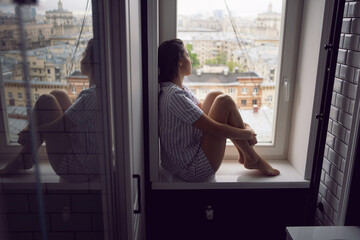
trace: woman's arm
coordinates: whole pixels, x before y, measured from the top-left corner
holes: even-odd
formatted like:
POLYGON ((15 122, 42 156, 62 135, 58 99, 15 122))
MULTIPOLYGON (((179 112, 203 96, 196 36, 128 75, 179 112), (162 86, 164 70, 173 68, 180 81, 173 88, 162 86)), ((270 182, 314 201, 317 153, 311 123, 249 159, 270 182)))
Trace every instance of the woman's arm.
POLYGON ((252 140, 253 138, 253 132, 250 130, 246 129, 242 129, 226 124, 220 123, 212 119, 205 114, 201 114, 203 115, 195 122, 192 125, 201 130, 208 133, 219 137, 230 138, 245 140, 252 140))

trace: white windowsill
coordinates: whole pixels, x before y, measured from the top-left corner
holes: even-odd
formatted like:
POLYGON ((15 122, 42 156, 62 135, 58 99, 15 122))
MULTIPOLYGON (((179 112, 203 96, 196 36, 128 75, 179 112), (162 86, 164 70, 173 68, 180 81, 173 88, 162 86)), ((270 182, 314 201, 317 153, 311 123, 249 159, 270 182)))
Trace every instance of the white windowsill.
POLYGON ((288 161, 284 160, 271 160, 269 161, 273 167, 279 169, 281 173, 279 176, 271 177, 263 176, 258 170, 248 170, 246 169, 236 161, 231 160, 227 160, 222 163, 220 168, 214 177, 208 181, 196 183, 186 182, 175 176, 160 168, 159 175, 159 181, 152 182, 152 189, 166 189, 170 190, 179 189, 252 189, 297 188, 309 188, 310 182, 304 179, 288 161))
MULTIPOLYGON (((56 174, 49 163, 40 163, 40 178, 42 190, 47 192, 77 190, 81 191, 94 190, 100 190, 100 178, 96 178, 86 182, 77 183, 65 181, 56 174)), ((0 177, 0 192, 26 191, 31 191, 36 190, 36 179, 35 168, 29 169, 31 170, 22 171, 17 174, 10 175, 8 176, 0 177)))

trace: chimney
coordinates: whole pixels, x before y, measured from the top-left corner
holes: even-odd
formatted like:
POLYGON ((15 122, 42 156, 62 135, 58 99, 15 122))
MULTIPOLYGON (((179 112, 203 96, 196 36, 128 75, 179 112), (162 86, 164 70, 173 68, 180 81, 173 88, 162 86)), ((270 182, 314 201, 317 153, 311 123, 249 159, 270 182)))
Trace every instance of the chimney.
POLYGON ((201 69, 197 69, 196 71, 196 75, 199 76, 201 76, 202 72, 201 69))
POLYGON ((223 74, 226 75, 228 75, 229 71, 229 69, 228 68, 224 68, 223 70, 223 74))

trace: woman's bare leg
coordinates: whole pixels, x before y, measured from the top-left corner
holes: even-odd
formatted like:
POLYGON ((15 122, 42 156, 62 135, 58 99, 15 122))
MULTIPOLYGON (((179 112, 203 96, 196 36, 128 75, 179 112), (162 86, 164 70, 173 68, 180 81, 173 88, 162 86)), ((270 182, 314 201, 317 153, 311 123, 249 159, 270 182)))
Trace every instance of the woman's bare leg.
MULTIPOLYGON (((45 140, 48 159, 53 168, 57 168, 63 157, 67 152, 70 146, 70 137, 68 132, 65 128, 65 123, 62 127, 63 131, 59 131, 57 128, 56 131, 50 132, 41 132, 41 137, 45 140)), ((46 98, 42 103, 46 102, 48 104, 43 104, 40 108, 39 114, 37 117, 41 119, 42 124, 48 123, 53 121, 64 115, 64 113, 69 106, 71 106, 71 101, 69 97, 64 92, 58 91, 53 91, 49 94, 40 96, 46 98)))
POLYGON ((61 108, 63 113, 73 104, 69 96, 63 91, 58 90, 54 90, 49 93, 54 96, 59 104, 60 108, 61 108))
MULTIPOLYGON (((218 95, 215 99, 208 114, 208 116, 217 121, 222 123, 226 123, 235 127, 241 128, 245 128, 245 126, 239 112, 236 107, 235 103, 229 96, 225 95, 218 95)), ((231 139, 234 143, 237 148, 242 152, 244 161, 244 166, 249 169, 257 169, 267 175, 278 175, 279 171, 272 168, 270 164, 268 163, 258 155, 248 141, 236 139, 231 139)), ((209 160, 211 164, 215 171, 217 171, 221 164, 225 148, 225 139, 223 138, 216 137, 206 133, 203 133, 203 136, 201 144, 202 149, 209 160)))
MULTIPOLYGON (((202 105, 202 109, 204 113, 208 115, 211 108, 216 97, 224 93, 220 91, 214 91, 207 94, 207 95, 202 105)), ((238 158, 239 163, 244 164, 244 157, 240 149, 234 144, 239 154, 239 160, 238 158)))
MULTIPOLYGON (((38 149, 45 140, 46 142, 46 146, 50 162, 52 165, 55 164, 64 153, 66 153, 69 146, 69 137, 67 133, 51 132, 37 132, 35 137, 35 141, 36 149, 38 149), (55 157, 50 156, 55 153, 55 157)), ((37 100, 33 110, 33 119, 35 119, 36 125, 39 126, 49 123, 55 120, 63 115, 63 111, 56 99, 53 95, 49 94, 44 94, 37 100)), ((28 128, 19 133, 19 142, 23 147, 17 157, 8 163, 5 168, 0 170, 0 175, 5 174, 11 173, 18 170, 23 169, 30 169, 33 165, 31 138, 28 128)))

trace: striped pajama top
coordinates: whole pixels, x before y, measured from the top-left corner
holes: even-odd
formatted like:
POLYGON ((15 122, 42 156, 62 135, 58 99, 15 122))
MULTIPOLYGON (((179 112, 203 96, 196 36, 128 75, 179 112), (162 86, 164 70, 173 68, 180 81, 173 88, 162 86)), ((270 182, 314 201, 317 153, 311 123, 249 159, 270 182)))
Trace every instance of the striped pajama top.
POLYGON ((88 180, 89 175, 99 174, 99 153, 97 140, 98 124, 96 120, 97 103, 96 90, 96 86, 91 86, 90 88, 82 91, 78 96, 73 105, 70 106, 65 112, 66 117, 73 123, 75 124, 75 127, 71 128, 69 133, 71 142, 70 147, 59 166, 55 171, 64 178, 73 181, 83 181, 88 180))
POLYGON ((191 125, 195 122, 202 116, 203 112, 197 105, 201 102, 191 93, 192 92, 183 85, 183 89, 171 82, 163 82, 161 85, 161 91, 159 97, 159 131, 161 150, 161 164, 163 168, 174 174, 181 172, 192 160, 199 150, 202 136, 202 131, 191 125))

